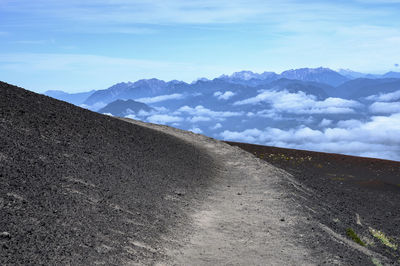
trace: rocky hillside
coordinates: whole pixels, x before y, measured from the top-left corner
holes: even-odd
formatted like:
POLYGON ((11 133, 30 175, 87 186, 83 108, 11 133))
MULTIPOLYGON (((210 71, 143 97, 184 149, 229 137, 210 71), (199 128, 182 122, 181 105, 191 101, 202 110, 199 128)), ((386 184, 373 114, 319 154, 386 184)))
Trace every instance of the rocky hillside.
POLYGON ((187 218, 182 210, 186 208, 192 198, 201 197, 198 191, 207 186, 213 171, 213 161, 199 150, 174 137, 82 109, 69 104, 4 83, 0 83, 0 210, 0 265, 37 265, 41 264, 54 265, 66 264, 77 265, 101 264, 116 265, 135 263, 148 263, 164 255, 156 250, 162 236, 166 243, 172 226, 186 224, 187 218))

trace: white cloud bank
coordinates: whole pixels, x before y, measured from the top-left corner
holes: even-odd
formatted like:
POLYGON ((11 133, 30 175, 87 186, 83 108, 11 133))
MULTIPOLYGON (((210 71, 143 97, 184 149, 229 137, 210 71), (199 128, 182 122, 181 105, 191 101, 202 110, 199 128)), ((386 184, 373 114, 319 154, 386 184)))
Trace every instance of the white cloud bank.
POLYGON ((235 102, 234 105, 258 104, 263 102, 269 104, 274 111, 281 112, 299 114, 338 114, 355 113, 355 108, 359 108, 363 105, 356 101, 330 97, 322 101, 317 100, 317 97, 313 95, 309 95, 301 91, 295 93, 291 93, 286 90, 280 91, 273 91, 270 90, 266 91, 261 91, 261 93, 254 97, 235 102))
POLYGON ((319 124, 320 127, 326 127, 332 124, 332 120, 326 119, 324 117, 324 120, 323 118, 319 124))
POLYGON ((220 123, 215 124, 214 126, 210 127, 210 129, 215 130, 222 128, 222 124, 220 123))
POLYGON ((400 113, 400 102, 376 102, 371 105, 370 104, 369 110, 370 112, 378 114, 383 114, 400 113))
POLYGON ((175 93, 176 94, 165 95, 161 95, 153 97, 148 97, 140 98, 136 99, 136 101, 148 104, 160 102, 170 100, 183 99, 184 97, 184 95, 183 94, 175 93))
POLYGON ((174 123, 183 121, 183 118, 177 116, 173 116, 164 114, 158 114, 150 116, 147 119, 148 122, 152 123, 161 124, 174 123))
POLYGON ((227 100, 234 96, 235 95, 237 94, 231 91, 227 91, 223 93, 219 91, 218 91, 214 93, 213 96, 218 98, 220 100, 227 100))
POLYGON ((293 148, 340 153, 362 156, 373 157, 395 160, 400 160, 400 113, 387 116, 377 116, 371 117, 369 121, 365 122, 354 120, 349 120, 337 123, 342 127, 330 128, 326 128, 322 130, 314 130, 304 126, 288 130, 284 130, 269 127, 264 130, 254 129, 249 129, 239 132, 226 130, 219 134, 223 139, 237 141, 256 143, 273 146, 293 148))
POLYGON ((187 131, 190 131, 194 133, 199 134, 203 133, 203 132, 200 128, 196 127, 193 127, 187 131))
POLYGON ((187 118, 187 122, 188 121, 192 123, 194 123, 201 122, 210 121, 211 119, 210 117, 202 116, 195 116, 187 118))
POLYGON ((377 95, 372 95, 365 98, 368 100, 374 101, 387 102, 400 100, 400 90, 397 91, 389 93, 385 93, 377 95))
POLYGON ((241 112, 221 111, 214 111, 204 107, 205 106, 199 105, 195 107, 184 106, 179 108, 175 113, 177 114, 186 113, 194 116, 209 117, 215 119, 223 119, 229 117, 231 117, 240 116, 244 114, 241 112))

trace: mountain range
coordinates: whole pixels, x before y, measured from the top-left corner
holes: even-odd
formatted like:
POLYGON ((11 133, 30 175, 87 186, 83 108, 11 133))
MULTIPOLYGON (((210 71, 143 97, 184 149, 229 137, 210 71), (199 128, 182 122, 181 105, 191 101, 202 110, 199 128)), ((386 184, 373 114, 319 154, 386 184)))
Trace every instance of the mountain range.
POLYGON ((45 94, 80 106, 90 110, 115 116, 127 117, 147 122, 164 124, 221 139, 254 143, 273 146, 306 149, 400 160, 400 143, 396 136, 400 134, 400 129, 395 126, 400 118, 400 72, 391 72, 381 75, 365 74, 348 70, 335 71, 321 67, 319 68, 305 68, 285 71, 280 74, 272 72, 254 73, 250 71, 243 71, 221 76, 211 80, 202 78, 191 83, 174 80, 168 82, 154 78, 116 84, 107 89, 75 94, 48 91, 45 94))
MULTIPOLYGON (((85 94, 72 94, 77 97, 81 96, 86 98, 82 103, 89 108, 94 110, 111 102, 118 99, 137 99, 159 95, 178 93, 196 92, 201 93, 208 90, 218 90, 218 87, 223 87, 232 86, 232 84, 241 85, 242 89, 246 87, 256 87, 268 85, 275 81, 282 79, 296 80, 307 82, 313 82, 334 87, 344 86, 337 90, 330 88, 325 88, 326 95, 343 97, 342 88, 346 88, 345 83, 360 78, 364 79, 364 86, 376 85, 374 80, 400 78, 400 72, 389 72, 383 75, 365 74, 348 70, 341 70, 337 72, 330 69, 321 67, 319 68, 304 68, 284 71, 280 75, 273 72, 265 72, 260 74, 249 71, 236 72, 231 75, 223 75, 217 78, 210 80, 204 78, 191 83, 191 84, 175 80, 167 82, 153 78, 154 79, 145 79, 134 82, 124 82, 116 84, 107 89, 103 90, 92 91, 85 94)), ((44 94, 60 99, 63 98, 49 91, 44 94)), ((73 102, 67 98, 64 97, 65 101, 73 102)), ((358 86, 355 90, 361 90, 358 86)), ((350 98, 353 95, 345 95, 350 98)))

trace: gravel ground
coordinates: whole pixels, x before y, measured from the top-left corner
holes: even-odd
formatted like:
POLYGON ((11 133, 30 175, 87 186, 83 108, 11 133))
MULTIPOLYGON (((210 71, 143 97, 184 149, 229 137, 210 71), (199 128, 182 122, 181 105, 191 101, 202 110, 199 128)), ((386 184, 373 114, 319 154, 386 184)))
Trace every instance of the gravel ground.
MULTIPOLYGON (((295 180, 308 189, 310 193, 297 198, 296 201, 302 204, 309 212, 310 216, 329 228, 339 237, 351 239, 346 233, 350 227, 359 237, 368 249, 387 258, 386 262, 392 264, 400 264, 400 162, 351 156, 279 148, 241 143, 227 142, 233 146, 237 146, 274 165, 292 174, 295 180)), ((313 247, 315 243, 311 242, 307 244, 313 247)))
MULTIPOLYGON (((32 93, 4 83, 0 83, 0 227, 0 265, 141 265, 145 264, 168 265, 354 265, 393 264, 397 262, 397 247, 379 247, 380 243, 365 232, 369 227, 384 232, 389 244, 396 245, 396 226, 386 227, 388 223, 373 223, 368 214, 356 208, 357 194, 348 198, 347 186, 333 185, 346 180, 341 171, 348 163, 339 160, 334 168, 328 168, 326 178, 308 164, 298 168, 288 167, 289 162, 278 164, 278 160, 264 161, 266 154, 250 153, 222 142, 200 135, 164 126, 144 123, 128 119, 118 119, 94 113, 48 97, 32 93), (351 226, 368 245, 364 247, 349 239, 342 230, 351 226), (343 206, 350 202, 352 207, 343 206)), ((384 193, 365 194, 363 199, 383 194, 382 199, 400 202, 395 198, 390 198, 385 180, 384 193)), ((325 169, 324 158, 316 161, 317 169, 325 169)), ((396 209, 389 217, 394 223, 398 223, 396 209)), ((373 211, 375 200, 371 198, 365 203, 373 211)), ((388 203, 377 206, 389 212, 388 203)), ((368 186, 372 183, 360 183, 360 187, 368 186)), ((397 194, 397 187, 392 183, 391 187, 397 194)))
MULTIPOLYGON (((396 264, 397 260, 378 249, 360 245, 349 239, 345 234, 337 233, 341 220, 345 215, 341 215, 341 205, 329 205, 329 201, 320 197, 318 189, 325 184, 320 180, 314 179, 318 184, 317 188, 310 186, 289 172, 266 162, 261 155, 243 151, 265 147, 256 145, 229 143, 245 149, 234 149, 225 143, 197 134, 165 126, 145 123, 128 119, 124 120, 173 135, 205 150, 214 160, 222 165, 221 172, 213 184, 208 189, 208 197, 192 210, 193 223, 186 237, 179 248, 169 252, 173 265, 326 265, 377 265, 396 264), (335 222, 331 223, 330 216, 335 222)), ((309 165, 304 167, 304 175, 308 169, 313 170, 309 165)))
POLYGON ((0 84, 0 265, 58 265, 62 264, 81 265, 91 265, 96 264, 117 265, 135 263, 146 264, 165 259, 163 245, 174 245, 175 237, 162 238, 173 228, 181 227, 190 221, 186 210, 193 198, 202 199, 204 190, 214 178, 215 164, 209 156, 183 141, 165 134, 82 109, 48 97, 32 93, 4 83, 0 84))

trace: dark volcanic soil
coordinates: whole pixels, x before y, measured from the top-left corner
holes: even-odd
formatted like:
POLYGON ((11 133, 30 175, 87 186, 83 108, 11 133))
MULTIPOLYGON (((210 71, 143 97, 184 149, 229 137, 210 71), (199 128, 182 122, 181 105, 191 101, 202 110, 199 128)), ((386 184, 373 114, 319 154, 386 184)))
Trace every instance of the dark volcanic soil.
POLYGON ((364 265, 399 264, 400 223, 400 163, 388 161, 268 147, 246 144, 230 143, 252 153, 261 160, 238 148, 204 136, 164 126, 144 123, 127 119, 121 120, 98 114, 0 82, 0 265, 127 265, 138 264, 219 265, 223 264, 242 265, 364 265))
POLYGON ((202 198, 198 191, 207 186, 213 171, 214 162, 201 151, 174 137, 79 108, 64 102, 40 95, 0 82, 0 265, 14 264, 31 265, 54 265, 65 264, 78 265, 147 263, 160 259, 164 255, 155 248, 172 227, 181 226, 187 221, 186 212, 180 211, 188 206, 192 198, 202 198))
MULTIPOLYGON (((393 264, 400 264, 400 162, 367 158, 280 148, 240 143, 228 142, 230 144, 241 148, 272 164, 289 172, 301 184, 311 189, 313 193, 297 199, 309 212, 311 216, 344 237, 351 238, 347 233, 349 227, 359 236, 367 248, 381 254, 390 259, 393 264)), ((319 246, 314 243, 309 243, 316 251, 330 248, 326 246, 319 246)))

